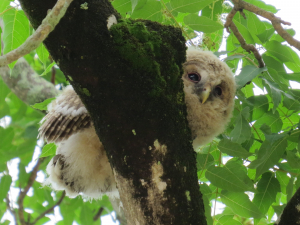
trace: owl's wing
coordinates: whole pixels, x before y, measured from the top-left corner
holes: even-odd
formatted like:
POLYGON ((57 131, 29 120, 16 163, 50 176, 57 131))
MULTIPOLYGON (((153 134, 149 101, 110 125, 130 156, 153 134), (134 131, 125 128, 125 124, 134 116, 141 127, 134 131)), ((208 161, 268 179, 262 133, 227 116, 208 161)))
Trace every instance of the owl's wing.
POLYGON ((39 130, 39 137, 46 139, 48 143, 53 142, 57 143, 64 140, 68 139, 71 135, 83 130, 84 129, 93 126, 90 116, 87 110, 81 100, 72 87, 73 86, 68 86, 59 97, 50 104, 49 109, 49 113, 45 116, 41 122, 42 124, 39 130))

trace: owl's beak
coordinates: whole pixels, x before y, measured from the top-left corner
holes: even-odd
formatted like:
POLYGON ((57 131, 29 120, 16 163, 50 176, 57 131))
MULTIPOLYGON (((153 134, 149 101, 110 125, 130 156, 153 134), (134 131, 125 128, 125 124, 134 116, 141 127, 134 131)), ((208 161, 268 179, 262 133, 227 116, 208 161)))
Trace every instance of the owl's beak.
POLYGON ((201 93, 200 97, 202 100, 202 104, 205 103, 209 96, 211 92, 211 88, 210 85, 206 85, 203 89, 202 93, 201 93))

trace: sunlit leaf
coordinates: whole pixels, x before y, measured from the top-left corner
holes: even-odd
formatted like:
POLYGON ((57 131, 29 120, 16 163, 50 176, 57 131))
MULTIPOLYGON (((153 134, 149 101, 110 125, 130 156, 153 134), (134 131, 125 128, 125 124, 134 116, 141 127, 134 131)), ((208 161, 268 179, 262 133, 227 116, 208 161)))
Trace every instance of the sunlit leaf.
POLYGON ((134 11, 131 16, 133 18, 142 18, 154 21, 161 22, 162 20, 162 6, 160 2, 155 0, 148 0, 146 4, 141 8, 137 10, 134 11))
POLYGON ((0 177, 0 202, 3 202, 3 200, 7 195, 8 192, 10 188, 11 182, 12 184, 12 179, 10 175, 2 175, 4 176, 0 177))
POLYGON ((193 13, 198 12, 206 6, 212 3, 215 0, 188 0, 190 1, 182 0, 170 0, 170 2, 174 10, 180 12, 184 12, 193 13))
POLYGON ((41 61, 44 65, 45 68, 46 64, 46 63, 49 57, 49 53, 47 49, 45 47, 43 43, 42 42, 36 50, 38 56, 41 61))
POLYGON ((279 60, 283 62, 295 62, 291 53, 288 46, 283 45, 279 42, 275 41, 268 41, 265 47, 268 52, 269 53, 273 56, 277 58, 279 60))
POLYGON ((280 190, 280 185, 278 181, 271 172, 268 172, 263 174, 261 179, 260 180, 257 185, 257 190, 254 196, 253 202, 259 209, 263 214, 267 213, 268 210, 272 203, 276 201, 276 194, 281 191, 280 190))
POLYGON ((35 103, 37 104, 32 105, 33 108, 41 110, 47 110, 47 106, 56 98, 51 98, 47 99, 44 101, 40 103, 35 103))
POLYGON ((248 218, 250 217, 257 218, 261 218, 264 216, 257 207, 255 204, 250 201, 248 196, 244 193, 231 192, 223 190, 220 196, 221 196, 221 201, 226 205, 232 209, 237 215, 248 218))
POLYGON ((216 167, 212 166, 208 168, 205 174, 206 178, 213 184, 218 187, 223 189, 237 192, 252 191, 254 191, 253 184, 250 179, 242 168, 244 166, 238 163, 234 162, 228 162, 225 167, 216 167))
POLYGON ((231 131, 230 136, 232 137, 232 141, 240 144, 244 142, 250 138, 251 136, 251 129, 248 123, 243 114, 243 111, 245 112, 248 110, 249 112, 249 108, 245 108, 237 117, 235 126, 233 130, 231 131))
POLYGON ((281 138, 273 144, 271 145, 269 141, 264 141, 264 142, 259 150, 258 154, 257 159, 252 162, 249 166, 249 168, 256 168, 256 178, 268 170, 268 169, 276 164, 284 152, 287 146, 287 142, 285 138, 281 138))
POLYGON ((266 67, 262 68, 258 68, 254 66, 250 65, 246 65, 248 66, 243 67, 241 73, 237 76, 235 78, 237 86, 237 88, 242 88, 247 82, 251 81, 258 75, 267 70, 267 68, 266 67))
POLYGON ((235 143, 227 139, 223 139, 219 142, 218 147, 221 152, 225 153, 231 156, 243 158, 246 158, 253 154, 250 153, 239 144, 237 143, 235 143))
POLYGON ((0 14, 7 9, 10 4, 10 0, 1 0, 0 3, 0 14))
POLYGON ((42 150, 42 152, 40 156, 40 158, 50 156, 54 156, 56 153, 56 145, 54 143, 50 143, 46 145, 45 145, 42 150))
POLYGON ((208 18, 204 16, 199 16, 196 14, 190 14, 184 18, 184 23, 189 26, 193 29, 199 31, 201 31, 207 33, 211 33, 221 29, 223 29, 223 25, 208 18))
POLYGON ((48 65, 44 72, 39 76, 41 76, 45 75, 50 72, 52 68, 56 63, 57 62, 53 62, 49 65, 48 65))
POLYGON ((132 8, 131 0, 115 0, 111 2, 113 3, 112 4, 117 11, 123 16, 127 16, 126 15, 127 12, 131 12, 132 8))
MULTIPOLYGON (((18 10, 14 8, 14 9, 8 11, 3 15, 4 29, 3 31, 4 53, 5 54, 15 49, 25 42, 25 41, 29 36, 30 33, 29 22, 27 18, 22 10, 18 10)), ((11 69, 14 66, 15 62, 10 64, 11 69)))

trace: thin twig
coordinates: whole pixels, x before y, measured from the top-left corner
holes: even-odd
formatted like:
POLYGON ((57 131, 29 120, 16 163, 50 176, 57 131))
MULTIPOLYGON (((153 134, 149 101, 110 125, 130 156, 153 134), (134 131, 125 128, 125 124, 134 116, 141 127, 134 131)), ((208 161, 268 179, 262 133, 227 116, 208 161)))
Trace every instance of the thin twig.
POLYGON ((249 3, 242 0, 232 0, 233 4, 240 9, 244 9, 270 20, 274 28, 281 37, 285 40, 292 46, 296 47, 300 52, 300 41, 299 41, 295 39, 286 31, 284 29, 281 24, 288 25, 290 26, 292 24, 289 22, 287 22, 278 17, 276 17, 273 13, 269 12, 249 3))
POLYGON ((39 158, 39 159, 36 164, 31 173, 28 181, 26 186, 23 191, 21 190, 19 195, 18 202, 19 209, 18 212, 19 218, 22 225, 26 225, 27 223, 24 218, 24 210, 23 201, 29 190, 32 186, 37 176, 37 172, 39 171, 39 167, 42 162, 43 162, 44 158, 39 158))
POLYGON ((237 9, 235 6, 228 15, 224 26, 230 34, 229 27, 233 33, 236 37, 240 43, 242 48, 246 50, 248 52, 253 52, 253 53, 259 64, 259 68, 261 68, 265 67, 265 65, 261 56, 257 49, 256 49, 254 45, 250 44, 247 44, 245 40, 232 20, 237 11, 237 9))
POLYGON ((0 12, 0 16, 7 12, 8 11, 14 9, 16 7, 11 7, 7 9, 1 13, 0 12))
POLYGON ((103 206, 102 208, 101 206, 98 211, 94 217, 93 216, 93 221, 97 221, 100 217, 102 213, 104 210, 103 206))
POLYGON ((58 0, 54 7, 53 8, 48 14, 42 22, 42 23, 34 33, 20 46, 16 49, 2 56, 0 56, 0 67, 6 65, 7 65, 15 61, 21 57, 29 53, 33 50, 37 48, 45 39, 49 34, 53 30, 60 20, 64 15, 67 10, 68 7, 73 0, 58 0))
POLYGON ((39 220, 45 217, 45 215, 53 211, 56 206, 60 205, 64 198, 66 194, 64 190, 59 200, 51 207, 45 211, 40 215, 31 223, 28 225, 33 225, 39 221, 37 220, 39 220))
POLYGON ((16 213, 12 207, 10 206, 9 193, 6 198, 6 202, 7 208, 12 215, 15 221, 15 225, 17 225, 17 217, 16 213))

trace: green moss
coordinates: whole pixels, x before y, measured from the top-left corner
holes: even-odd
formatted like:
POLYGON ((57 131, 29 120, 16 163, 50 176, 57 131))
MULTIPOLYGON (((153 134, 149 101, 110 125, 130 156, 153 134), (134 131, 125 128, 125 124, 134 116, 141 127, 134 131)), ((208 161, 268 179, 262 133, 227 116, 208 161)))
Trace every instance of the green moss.
MULTIPOLYGON (((116 47, 124 60, 128 61, 131 66, 133 71, 143 71, 143 78, 145 81, 145 77, 149 82, 150 87, 152 82, 154 85, 149 92, 150 97, 156 96, 160 96, 163 89, 166 87, 167 83, 165 79, 161 74, 161 68, 160 64, 156 59, 161 55, 162 55, 161 51, 162 41, 160 36, 154 31, 149 31, 143 22, 128 19, 118 21, 118 24, 112 26, 110 30, 116 47)), ((134 77, 134 79, 140 79, 140 77, 134 77)))
POLYGON ((191 201, 190 192, 191 191, 187 191, 185 192, 187 200, 190 201, 191 201))
POLYGON ((84 88, 82 88, 81 91, 87 96, 91 96, 91 95, 88 89, 84 88))

